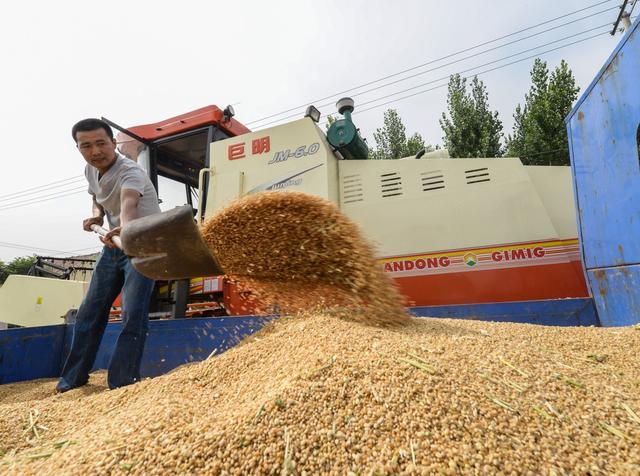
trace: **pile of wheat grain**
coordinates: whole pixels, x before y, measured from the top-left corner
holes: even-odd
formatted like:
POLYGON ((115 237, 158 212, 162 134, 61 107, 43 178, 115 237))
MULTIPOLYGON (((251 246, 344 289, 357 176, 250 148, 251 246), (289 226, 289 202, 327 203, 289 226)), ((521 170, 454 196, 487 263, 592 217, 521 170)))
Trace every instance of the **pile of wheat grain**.
POLYGON ((258 195, 238 201, 206 223, 205 237, 226 270, 249 286, 263 304, 291 311, 316 310, 276 320, 262 331, 224 353, 157 378, 108 392, 102 375, 93 376, 89 386, 53 396, 54 380, 0 386, 0 473, 7 474, 355 474, 638 474, 640 470, 640 333, 639 329, 566 328, 430 319, 411 319, 401 310, 399 296, 377 266, 372 251, 355 226, 326 201, 305 195, 285 192, 258 195))
POLYGON ((402 299, 392 282, 376 262, 374 249, 356 224, 340 212, 334 204, 322 198, 298 192, 280 191, 254 194, 235 201, 207 220, 202 227, 203 237, 227 274, 231 275, 254 294, 256 301, 261 303, 265 312, 275 308, 284 313, 293 313, 314 308, 340 307, 348 310, 348 318, 378 325, 394 325, 406 323, 407 317, 402 306, 402 299))
POLYGON ((640 344, 639 329, 563 328, 432 319, 413 319, 409 325, 388 329, 354 323, 322 315, 277 320, 270 328, 215 358, 176 370, 171 374, 113 391, 104 391, 104 376, 92 380, 92 386, 53 396, 54 380, 0 387, 0 473, 7 474, 437 474, 637 474, 640 469, 640 358, 635 350, 640 344))

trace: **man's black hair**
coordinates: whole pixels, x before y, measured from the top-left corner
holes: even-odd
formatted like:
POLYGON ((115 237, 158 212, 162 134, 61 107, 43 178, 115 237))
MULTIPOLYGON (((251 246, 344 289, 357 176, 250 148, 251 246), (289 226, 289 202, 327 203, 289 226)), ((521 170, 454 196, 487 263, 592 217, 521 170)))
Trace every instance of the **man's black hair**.
POLYGON ((111 140, 114 137, 113 132, 109 124, 102 120, 94 118, 88 118, 80 121, 75 124, 72 128, 72 137, 77 144, 77 132, 86 132, 93 131, 99 129, 104 129, 111 140))

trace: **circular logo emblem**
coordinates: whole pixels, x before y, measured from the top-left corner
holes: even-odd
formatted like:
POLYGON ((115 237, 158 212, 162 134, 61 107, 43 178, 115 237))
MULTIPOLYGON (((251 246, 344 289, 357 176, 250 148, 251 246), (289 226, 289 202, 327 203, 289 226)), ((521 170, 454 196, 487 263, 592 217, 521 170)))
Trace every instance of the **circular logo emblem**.
POLYGON ((477 262, 477 256, 472 253, 468 253, 464 255, 463 259, 466 265, 470 267, 476 266, 477 262))

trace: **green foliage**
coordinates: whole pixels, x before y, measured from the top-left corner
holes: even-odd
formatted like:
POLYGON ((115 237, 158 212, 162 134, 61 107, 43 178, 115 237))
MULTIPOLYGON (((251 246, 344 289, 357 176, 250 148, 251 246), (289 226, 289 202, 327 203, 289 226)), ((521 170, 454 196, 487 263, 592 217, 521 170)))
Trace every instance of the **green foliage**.
POLYGON ((439 122, 444 133, 444 144, 452 158, 489 157, 498 157, 502 155, 501 139, 502 135, 502 123, 499 119, 497 111, 491 111, 488 102, 488 94, 484 83, 475 76, 471 83, 470 92, 467 91, 466 79, 457 74, 450 77, 447 100, 448 116, 444 112, 439 122))
POLYGON ((406 148, 406 152, 405 156, 415 156, 419 151, 424 149, 427 153, 435 149, 430 145, 426 146, 422 137, 419 133, 415 133, 407 139, 406 148))
POLYGON ((36 261, 35 255, 30 257, 18 257, 13 260, 7 264, 0 260, 0 283, 4 283, 8 276, 13 274, 17 274, 26 275, 31 267, 36 261))
POLYGON ((383 127, 376 130, 373 135, 376 143, 376 154, 380 154, 380 158, 398 159, 404 157, 407 142, 406 133, 406 129, 400 117, 395 109, 389 109, 384 112, 383 127))
POLYGON ((435 149, 430 145, 426 145, 421 135, 416 133, 407 139, 406 133, 406 129, 400 117, 395 109, 388 109, 384 114, 383 127, 376 130, 373 135, 376 143, 376 149, 370 152, 369 159, 398 159, 414 155, 423 148, 428 152, 435 149))
POLYGON ((525 95, 525 104, 523 108, 519 103, 515 111, 513 133, 507 137, 507 155, 511 157, 520 157, 525 165, 569 165, 569 158, 567 133, 564 121, 578 95, 579 89, 576 85, 574 76, 567 63, 563 59, 550 76, 547 63, 538 58, 534 62, 531 75, 532 84, 529 93, 525 95))

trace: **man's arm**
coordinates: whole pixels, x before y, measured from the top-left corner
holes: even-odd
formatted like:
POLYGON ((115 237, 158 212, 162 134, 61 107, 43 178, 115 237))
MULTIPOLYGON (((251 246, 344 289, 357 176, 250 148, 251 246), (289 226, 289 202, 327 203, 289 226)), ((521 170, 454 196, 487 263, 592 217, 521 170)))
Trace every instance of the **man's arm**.
POLYGON ((112 229, 108 232, 102 240, 108 247, 116 247, 111 240, 112 236, 120 235, 121 228, 137 217, 137 209, 140 197, 140 193, 138 191, 131 189, 122 189, 120 198, 121 202, 120 222, 120 226, 112 229))
POLYGON ((83 220, 83 229, 88 232, 92 231, 91 229, 91 225, 96 224, 99 226, 102 226, 104 222, 104 217, 105 213, 103 207, 97 203, 95 195, 92 195, 92 217, 87 219, 83 220))
POLYGON ((137 209, 140 198, 140 194, 138 191, 131 189, 122 189, 121 194, 121 206, 120 223, 121 227, 125 226, 129 222, 137 218, 137 209))

